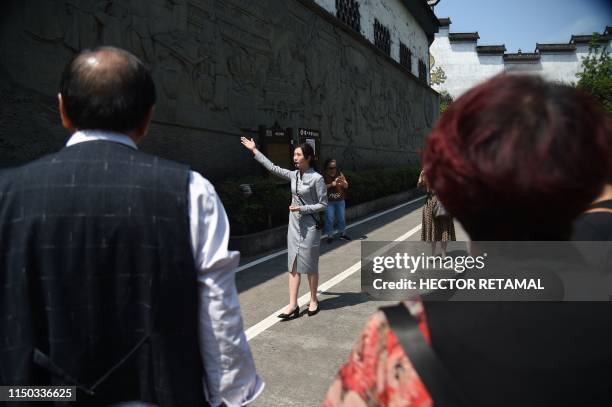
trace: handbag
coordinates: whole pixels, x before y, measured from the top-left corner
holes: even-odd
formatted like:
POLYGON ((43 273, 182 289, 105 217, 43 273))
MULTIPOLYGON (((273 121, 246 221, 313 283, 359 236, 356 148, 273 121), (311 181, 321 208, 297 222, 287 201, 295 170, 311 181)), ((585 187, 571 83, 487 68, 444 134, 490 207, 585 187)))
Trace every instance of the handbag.
POLYGON ((434 218, 437 218, 450 217, 451 215, 439 200, 437 198, 432 209, 432 214, 434 218))
MULTIPOLYGON (((324 226, 324 222, 321 216, 316 216, 313 214, 309 214, 315 221, 317 231, 318 230, 322 230, 324 226)), ((296 195, 302 205, 306 205, 303 200, 297 192, 296 190, 296 195)))

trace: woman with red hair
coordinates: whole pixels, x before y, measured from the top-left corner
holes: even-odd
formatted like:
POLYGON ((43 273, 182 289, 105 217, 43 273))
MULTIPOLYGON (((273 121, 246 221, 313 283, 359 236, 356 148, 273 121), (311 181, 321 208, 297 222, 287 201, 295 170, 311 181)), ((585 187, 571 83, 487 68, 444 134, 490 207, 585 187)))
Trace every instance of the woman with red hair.
POLYGON ((602 190, 611 156, 608 148, 610 143, 609 118, 591 97, 568 86, 547 83, 536 77, 514 76, 498 76, 468 92, 449 107, 428 138, 423 160, 425 173, 431 178, 430 185, 448 210, 457 218, 473 240, 565 240, 570 238, 572 222, 602 190))
MULTIPOLYGON (((481 302, 405 302, 391 313, 387 310, 376 313, 367 323, 346 364, 342 367, 326 396, 323 406, 518 406, 612 406, 612 391, 609 386, 612 363, 612 313, 606 304, 577 303, 481 302), (401 343, 404 334, 397 335, 389 325, 396 326, 398 311, 403 319, 418 324, 412 340, 402 342, 421 349, 418 358, 408 358, 401 343)), ((609 131, 610 119, 591 97, 571 87, 546 82, 534 76, 500 75, 474 88, 455 101, 441 117, 428 138, 423 160, 431 186, 450 213, 460 221, 473 241, 566 240, 571 236, 572 222, 602 190, 612 153, 612 136, 609 131)))

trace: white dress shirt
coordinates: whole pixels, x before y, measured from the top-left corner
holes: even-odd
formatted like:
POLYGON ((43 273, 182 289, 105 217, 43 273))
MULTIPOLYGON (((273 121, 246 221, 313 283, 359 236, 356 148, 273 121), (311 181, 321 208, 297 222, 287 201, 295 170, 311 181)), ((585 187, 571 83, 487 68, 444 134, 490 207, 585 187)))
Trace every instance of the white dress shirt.
MULTIPOLYGON (((223 402, 230 407, 244 405, 253 401, 262 393, 265 384, 257 374, 251 352, 244 332, 235 280, 235 271, 239 263, 240 253, 227 250, 230 233, 228 220, 223 206, 212 184, 198 173, 190 170, 189 187, 189 211, 191 240, 198 280, 199 302, 199 343, 205 371, 203 381, 204 391, 210 403, 216 407, 223 402)), ((85 130, 74 133, 67 142, 66 146, 88 141, 101 140, 120 143, 136 149, 136 144, 126 135, 104 131, 92 130, 85 130)))

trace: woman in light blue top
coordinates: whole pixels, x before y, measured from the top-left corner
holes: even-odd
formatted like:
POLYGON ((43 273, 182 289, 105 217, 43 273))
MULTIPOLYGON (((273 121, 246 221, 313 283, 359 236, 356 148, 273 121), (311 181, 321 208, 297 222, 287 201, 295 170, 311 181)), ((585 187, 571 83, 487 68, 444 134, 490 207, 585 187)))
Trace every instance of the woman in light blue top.
POLYGON ((308 312, 309 316, 315 315, 319 310, 319 304, 316 296, 318 284, 318 266, 321 230, 317 225, 328 204, 327 197, 327 190, 322 176, 313 169, 311 164, 314 158, 313 147, 306 143, 301 144, 294 149, 293 159, 296 170, 292 171, 278 167, 258 151, 253 140, 242 137, 240 142, 254 154, 255 159, 274 175, 291 181, 292 200, 289 210, 289 220, 287 237, 288 251, 289 293, 289 304, 278 317, 284 319, 291 319, 299 316, 299 307, 297 303, 297 298, 301 274, 307 274, 311 296, 308 312))

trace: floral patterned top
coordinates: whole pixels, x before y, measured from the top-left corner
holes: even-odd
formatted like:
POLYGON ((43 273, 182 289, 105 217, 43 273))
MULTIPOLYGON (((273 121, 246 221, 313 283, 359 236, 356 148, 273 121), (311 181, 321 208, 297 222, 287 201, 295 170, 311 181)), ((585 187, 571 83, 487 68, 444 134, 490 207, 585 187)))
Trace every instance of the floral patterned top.
MULTIPOLYGON (((324 407, 349 406, 353 407, 364 406, 376 406, 429 407, 433 406, 433 401, 410 361, 405 354, 394 333, 390 328, 383 312, 379 311, 370 318, 353 348, 347 363, 343 365, 327 393, 322 405, 324 407)), ((421 301, 408 301, 404 303, 419 323, 419 327, 427 342, 431 342, 424 311, 421 301)))

